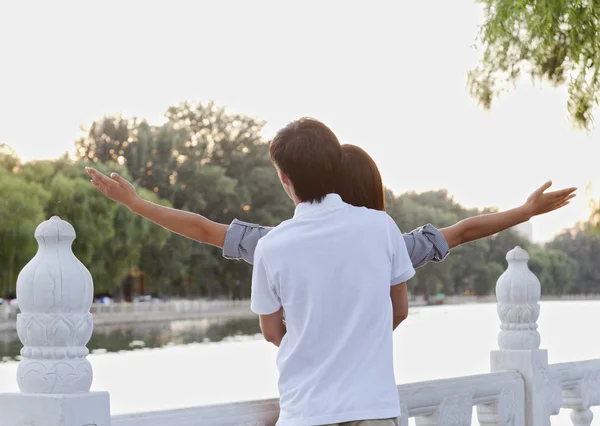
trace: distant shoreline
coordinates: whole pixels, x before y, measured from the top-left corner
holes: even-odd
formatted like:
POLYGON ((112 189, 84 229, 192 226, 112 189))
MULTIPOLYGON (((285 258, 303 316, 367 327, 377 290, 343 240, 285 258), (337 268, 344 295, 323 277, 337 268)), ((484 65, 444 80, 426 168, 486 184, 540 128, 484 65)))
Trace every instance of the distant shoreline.
MULTIPOLYGON (((108 306, 95 307, 92 311, 94 318, 94 326, 100 327, 105 326, 119 325, 178 321, 182 320, 232 318, 251 318, 257 316, 250 309, 250 301, 235 301, 230 304, 215 302, 216 306, 206 309, 206 303, 210 306, 211 302, 205 302, 201 308, 170 311, 150 310, 144 308, 149 305, 143 302, 144 310, 136 311, 136 304, 128 304, 126 311, 119 312, 108 306), (93 312, 98 310, 102 312, 93 312)), ((486 303, 496 303, 496 295, 479 297, 475 296, 449 296, 445 298, 443 305, 475 304, 486 303)), ((541 301, 575 301, 600 300, 600 295, 589 295, 585 296, 543 296, 541 301)), ((15 319, 0 318, 0 333, 16 330, 16 323, 15 319)), ((420 298, 409 301, 409 307, 424 307, 429 306, 420 298)))
MULTIPOLYGON (((235 302, 237 306, 231 306, 219 307, 211 309, 204 309, 166 312, 157 311, 103 312, 93 312, 94 327, 147 323, 149 322, 156 323, 164 322, 165 323, 182 320, 233 318, 251 318, 257 316, 250 309, 250 301, 235 302)), ((16 330, 16 319, 0 319, 0 333, 10 331, 16 330)))

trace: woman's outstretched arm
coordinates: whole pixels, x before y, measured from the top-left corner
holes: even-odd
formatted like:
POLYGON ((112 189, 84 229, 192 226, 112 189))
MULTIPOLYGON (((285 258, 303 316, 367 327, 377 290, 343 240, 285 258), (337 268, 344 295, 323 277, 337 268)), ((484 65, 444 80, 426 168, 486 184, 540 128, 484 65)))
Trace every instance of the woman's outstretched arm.
MULTIPOLYGON (((110 199, 127 207, 133 212, 142 216, 171 231, 197 241, 223 248, 223 257, 230 259, 242 259, 249 263, 253 264, 255 250, 259 240, 273 228, 235 220, 229 225, 214 222, 205 217, 198 214, 157 205, 139 197, 133 185, 115 173, 109 177, 92 168, 86 168, 87 173, 98 190, 110 199)), ((448 246, 441 232, 430 224, 408 234, 403 235, 413 266, 417 268, 431 261, 438 262, 443 260, 448 253, 448 246)))
POLYGON ((164 207, 143 199, 138 194, 132 184, 115 173, 111 174, 110 178, 92 168, 86 168, 86 172, 92 178, 92 182, 104 195, 128 208, 133 212, 171 231, 191 239, 219 247, 223 247, 228 227, 227 225, 214 222, 196 213, 164 207))
MULTIPOLYGON (((258 241, 273 228, 234 220, 231 225, 216 223, 199 214, 160 206, 140 198, 132 184, 114 172, 110 178, 92 168, 85 168, 96 188, 109 198, 126 206, 133 212, 142 216, 167 229, 191 239, 223 248, 223 256, 229 259, 242 259, 253 265, 254 252, 258 241)), ((489 236, 528 220, 532 217, 552 211, 569 204, 569 200, 574 197, 576 188, 569 188, 548 193, 543 192, 552 185, 548 182, 533 193, 522 206, 504 212, 480 215, 465 219, 454 225, 439 230, 430 224, 403 235, 412 264, 416 269, 432 261, 439 262, 445 259, 450 249, 464 243, 489 236)))
POLYGON ((532 193, 524 204, 518 207, 503 212, 480 215, 465 219, 449 227, 440 229, 441 234, 443 235, 449 247, 452 248, 464 243, 490 236, 519 224, 527 221, 535 216, 547 213, 558 209, 569 204, 569 200, 575 197, 575 187, 568 188, 546 193, 545 192, 552 184, 551 180, 532 193))

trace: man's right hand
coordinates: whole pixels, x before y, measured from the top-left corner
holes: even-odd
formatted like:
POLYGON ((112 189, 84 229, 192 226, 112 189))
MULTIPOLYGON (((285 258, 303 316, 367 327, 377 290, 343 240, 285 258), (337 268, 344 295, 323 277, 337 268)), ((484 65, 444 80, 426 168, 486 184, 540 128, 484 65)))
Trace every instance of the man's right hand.
POLYGON ((137 195, 135 187, 129 182, 121 177, 116 173, 112 173, 110 178, 102 173, 90 167, 85 168, 87 174, 91 177, 91 181, 98 190, 110 199, 132 209, 135 203, 142 199, 137 195))

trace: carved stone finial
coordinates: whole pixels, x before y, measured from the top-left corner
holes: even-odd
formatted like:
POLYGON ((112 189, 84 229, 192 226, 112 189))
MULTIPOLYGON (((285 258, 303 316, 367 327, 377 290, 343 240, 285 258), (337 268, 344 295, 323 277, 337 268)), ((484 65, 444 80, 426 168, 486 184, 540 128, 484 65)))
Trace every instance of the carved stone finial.
POLYGON ((93 326, 92 316, 89 311, 93 300, 93 282, 90 273, 72 252, 71 245, 76 236, 74 228, 67 222, 62 220, 57 215, 37 226, 35 235, 39 248, 35 256, 21 271, 17 280, 17 298, 21 312, 17 318, 17 333, 24 346, 21 351, 22 359, 18 367, 17 379, 20 390, 25 393, 42 393, 65 394, 88 392, 92 382, 92 368, 86 357, 89 353, 86 346, 92 334, 93 326))
POLYGON ((518 246, 507 253, 508 268, 498 279, 496 287, 496 294, 498 302, 497 310, 501 321, 501 331, 498 337, 498 342, 500 349, 511 350, 526 350, 539 348, 540 336, 537 330, 537 320, 539 316, 540 308, 538 303, 541 296, 541 289, 539 279, 528 269, 529 254, 518 246))

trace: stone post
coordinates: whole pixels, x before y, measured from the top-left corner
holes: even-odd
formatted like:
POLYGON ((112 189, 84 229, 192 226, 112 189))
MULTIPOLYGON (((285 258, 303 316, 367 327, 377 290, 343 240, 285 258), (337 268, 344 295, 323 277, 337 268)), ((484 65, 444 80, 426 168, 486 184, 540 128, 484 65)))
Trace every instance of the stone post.
POLYGON ((529 254, 518 246, 507 253, 508 268, 497 281, 496 294, 498 303, 497 310, 501 322, 498 340, 499 349, 491 352, 491 371, 516 370, 522 374, 525 384, 525 424, 529 426, 550 426, 550 415, 559 413, 561 402, 561 382, 551 380, 548 369, 548 355, 546 350, 539 349, 540 337, 537 326, 540 309, 539 302, 541 295, 540 281, 528 268, 529 254))
POLYGON ((93 300, 93 282, 90 273, 74 255, 71 246, 76 236, 74 228, 68 223, 55 216, 36 227, 35 235, 39 248, 35 256, 22 270, 17 279, 17 299, 21 312, 17 318, 17 333, 24 346, 21 351, 22 358, 17 369, 17 381, 21 393, 11 394, 0 394, 0 410, 3 426, 80 426, 85 425, 110 426, 109 394, 105 392, 89 392, 93 377, 92 368, 86 357, 89 352, 86 346, 92 334, 93 326, 92 316, 89 311, 93 300))

